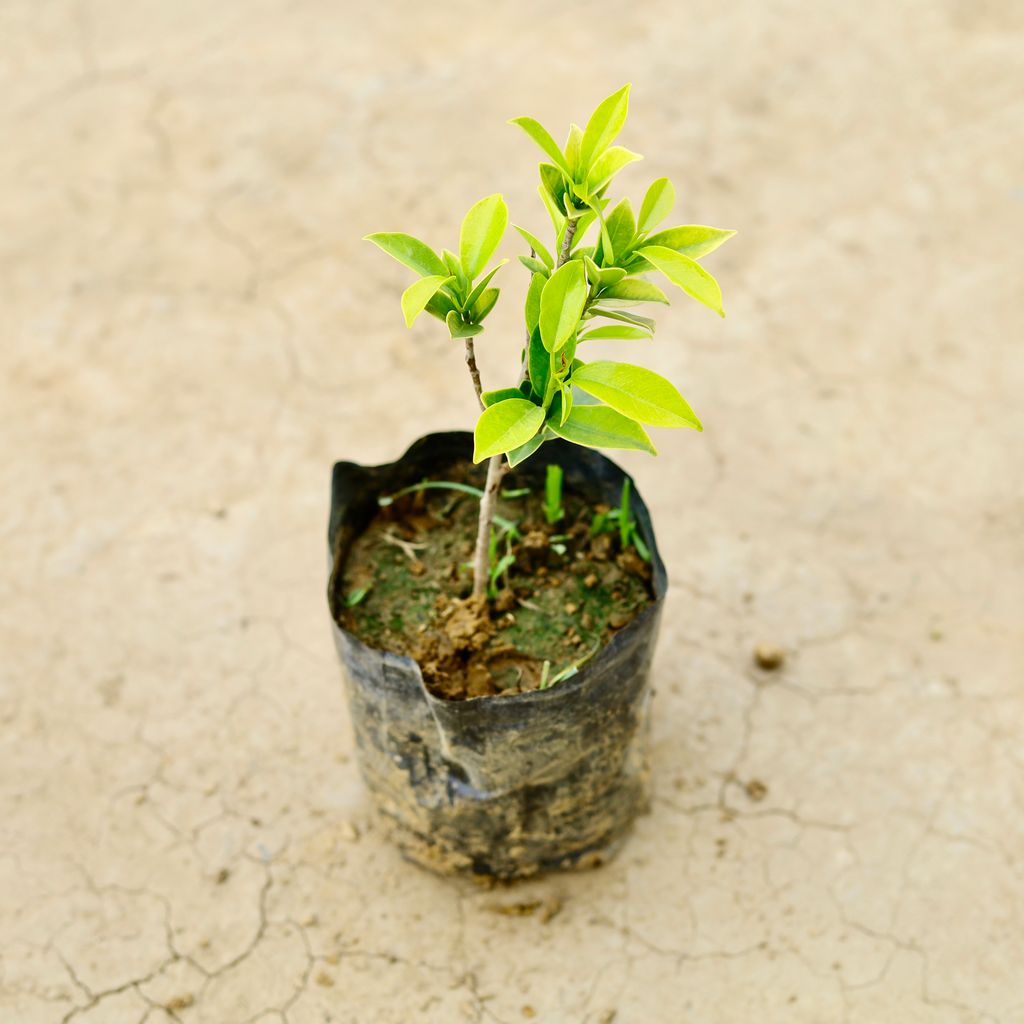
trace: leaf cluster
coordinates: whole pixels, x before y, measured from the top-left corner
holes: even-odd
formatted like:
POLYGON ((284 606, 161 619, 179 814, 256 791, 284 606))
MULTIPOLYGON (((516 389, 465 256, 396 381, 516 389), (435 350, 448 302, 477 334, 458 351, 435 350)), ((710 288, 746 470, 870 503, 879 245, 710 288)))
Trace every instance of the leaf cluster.
MULTIPOLYGON (((703 427, 693 410, 671 382, 644 367, 611 360, 583 361, 577 350, 590 340, 644 340, 654 337, 655 320, 634 310, 642 303, 668 304, 668 295, 645 275, 654 273, 723 317, 720 285, 699 261, 733 235, 732 231, 697 224, 658 229, 675 207, 675 190, 668 178, 657 178, 647 189, 636 214, 628 197, 613 204, 607 193, 620 171, 642 157, 616 142, 627 118, 630 88, 628 84, 601 101, 583 128, 573 123, 562 147, 535 118, 512 119, 543 151, 538 191, 552 223, 552 247, 524 227, 515 226, 530 250, 519 259, 531 274, 524 309, 526 336, 519 384, 482 393, 484 407, 475 429, 474 462, 504 454, 512 467, 534 454, 546 440, 558 437, 587 447, 644 450, 656 455, 647 427, 703 427)), ((366 237, 420 275, 401 298, 407 325, 424 309, 446 322, 453 339, 478 335, 500 292, 489 283, 504 260, 478 280, 497 249, 509 219, 502 196, 491 195, 474 205, 463 220, 458 256, 444 249, 439 256, 423 242, 404 234, 374 234, 366 237)))

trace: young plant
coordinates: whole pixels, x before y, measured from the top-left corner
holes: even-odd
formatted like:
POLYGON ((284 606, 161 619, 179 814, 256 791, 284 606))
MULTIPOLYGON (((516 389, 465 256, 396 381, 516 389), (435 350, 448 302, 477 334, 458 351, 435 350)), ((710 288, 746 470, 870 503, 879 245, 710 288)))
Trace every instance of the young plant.
MULTIPOLYGON (((484 392, 475 356, 474 343, 500 294, 489 282, 507 259, 486 270, 508 226, 508 212, 501 195, 490 195, 473 206, 462 222, 458 255, 446 249, 439 255, 422 241, 403 233, 378 233, 366 237, 419 275, 401 297, 407 326, 424 310, 446 323, 452 339, 463 340, 466 361, 481 411, 475 430, 474 462, 488 461, 487 476, 481 499, 474 559, 474 595, 486 595, 491 581, 489 550, 497 497, 503 476, 554 437, 587 447, 641 450, 657 454, 646 427, 703 427, 690 406, 669 381, 646 368, 612 360, 583 361, 576 352, 585 341, 606 339, 641 340, 653 337, 655 320, 631 311, 638 303, 669 303, 665 292, 643 275, 655 272, 702 304, 724 317, 720 287, 699 262, 736 232, 689 224, 655 231, 675 206, 675 189, 666 177, 649 185, 637 214, 626 197, 613 204, 606 194, 618 172, 641 156, 614 143, 626 121, 630 86, 626 85, 599 103, 583 129, 574 123, 562 148, 539 122, 526 116, 512 119, 542 150, 539 192, 552 224, 553 242, 550 248, 525 228, 515 226, 531 250, 519 259, 531 274, 525 302, 525 343, 517 383, 484 392)), ((618 526, 629 522, 628 507, 618 526)))
POLYGON ((553 526, 563 518, 565 514, 562 505, 562 492, 563 472, 561 467, 556 464, 548 464, 546 471, 545 488, 544 515, 548 524, 553 526))
POLYGON ((620 540, 620 548, 624 551, 632 544, 643 559, 649 562, 651 558, 650 552, 640 534, 630 509, 630 480, 624 479, 619 508, 595 514, 591 522, 590 533, 592 537, 618 529, 620 540))

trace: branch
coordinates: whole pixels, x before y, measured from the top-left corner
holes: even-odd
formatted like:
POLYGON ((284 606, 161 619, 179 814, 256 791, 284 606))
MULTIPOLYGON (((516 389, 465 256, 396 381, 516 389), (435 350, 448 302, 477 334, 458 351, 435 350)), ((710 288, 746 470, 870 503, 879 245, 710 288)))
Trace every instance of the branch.
POLYGON ((480 374, 476 361, 473 338, 468 336, 465 340, 465 356, 474 388, 481 410, 485 408, 484 402, 482 396, 482 387, 480 374))
POLYGON ((564 234, 557 265, 560 267, 568 261, 572 245, 577 228, 577 219, 568 219, 566 225, 565 234, 564 234))

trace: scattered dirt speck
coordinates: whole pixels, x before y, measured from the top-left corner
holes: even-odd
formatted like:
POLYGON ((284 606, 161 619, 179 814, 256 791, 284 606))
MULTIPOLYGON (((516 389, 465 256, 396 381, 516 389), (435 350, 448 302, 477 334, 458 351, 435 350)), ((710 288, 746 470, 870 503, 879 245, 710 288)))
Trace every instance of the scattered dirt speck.
POLYGON ((756 666, 765 671, 775 671, 783 666, 786 656, 785 651, 779 646, 771 644, 759 644, 755 647, 753 655, 756 666))
POLYGON ((748 781, 744 787, 747 797, 754 802, 759 802, 765 799, 768 793, 768 787, 762 780, 754 778, 748 781))

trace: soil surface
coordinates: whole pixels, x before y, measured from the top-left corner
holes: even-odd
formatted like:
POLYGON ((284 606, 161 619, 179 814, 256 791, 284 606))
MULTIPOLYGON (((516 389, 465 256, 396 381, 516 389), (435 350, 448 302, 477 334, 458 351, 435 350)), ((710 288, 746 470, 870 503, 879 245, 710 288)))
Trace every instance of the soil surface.
MULTIPOLYGON (((650 567, 632 545, 623 550, 618 529, 591 534, 594 515, 609 510, 607 504, 592 505, 566 487, 562 497, 563 516, 552 525, 545 520, 543 489, 524 492, 513 473, 506 476, 497 514, 515 525, 514 532, 499 533, 497 559, 510 554, 515 560, 497 581, 491 600, 473 599, 471 562, 477 527, 478 501, 473 495, 447 489, 424 488, 386 504, 354 544, 346 563, 341 593, 354 596, 365 589, 365 597, 342 612, 340 623, 369 646, 412 656, 419 662, 426 685, 437 695, 451 700, 514 694, 554 684, 575 666, 580 666, 653 599, 650 567)), ((484 468, 462 462, 437 475, 437 480, 483 486, 484 468)))

